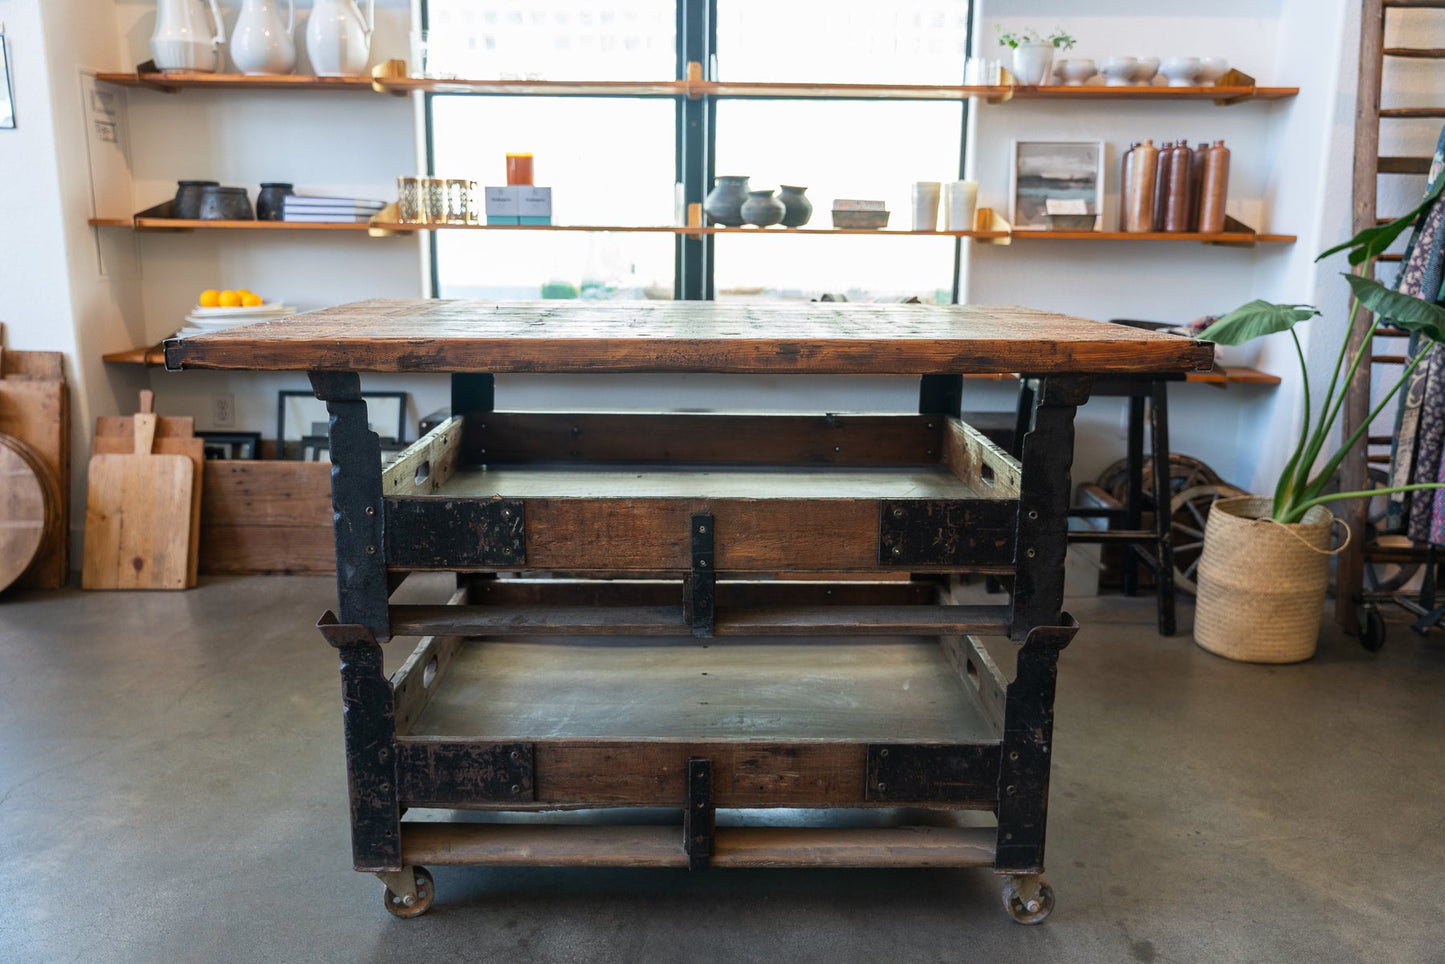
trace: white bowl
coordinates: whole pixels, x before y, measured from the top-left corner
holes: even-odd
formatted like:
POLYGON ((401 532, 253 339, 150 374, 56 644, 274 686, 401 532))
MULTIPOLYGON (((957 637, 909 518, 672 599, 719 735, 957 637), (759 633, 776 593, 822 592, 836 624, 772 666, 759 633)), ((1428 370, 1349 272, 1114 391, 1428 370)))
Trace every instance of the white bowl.
POLYGON ((1158 72, 1160 64, 1160 58, 1151 56, 1137 58, 1138 66, 1135 75, 1135 83, 1139 85, 1150 86, 1158 72))
POLYGON ((1212 57, 1200 59, 1200 69, 1198 83, 1202 86, 1214 86, 1229 68, 1226 58, 1212 57))
POLYGON ((1199 78, 1201 67, 1200 60, 1195 57, 1170 57, 1162 61, 1160 68, 1160 73, 1167 78, 1171 87, 1185 87, 1194 86, 1199 78))
POLYGON ((1111 57, 1103 60, 1099 67, 1099 71, 1105 78, 1106 86, 1126 86, 1130 84, 1136 75, 1139 65, 1138 59, 1131 57, 1111 57))
POLYGON ((1061 61, 1057 71, 1064 84, 1071 86, 1080 86, 1098 72, 1094 60, 1087 58, 1069 58, 1061 61))

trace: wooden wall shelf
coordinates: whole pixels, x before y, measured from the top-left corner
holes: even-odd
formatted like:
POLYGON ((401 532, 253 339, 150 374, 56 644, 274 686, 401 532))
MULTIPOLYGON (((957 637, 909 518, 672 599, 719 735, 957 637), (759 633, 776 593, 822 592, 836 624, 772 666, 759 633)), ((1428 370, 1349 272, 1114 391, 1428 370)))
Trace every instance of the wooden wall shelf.
MULTIPOLYGON (((367 232, 370 226, 367 222, 292 222, 249 220, 197 220, 138 216, 130 220, 98 218, 89 219, 89 225, 101 227, 127 227, 142 232, 186 232, 196 230, 306 231, 334 231, 367 232)), ((402 231, 411 226, 401 226, 402 231)))
POLYGON ((374 68, 372 77, 334 78, 294 75, 251 76, 235 74, 161 73, 150 63, 140 64, 135 72, 100 72, 96 78, 116 85, 172 92, 189 89, 312 90, 378 91, 402 96, 413 92, 515 96, 659 97, 750 99, 807 99, 953 101, 977 97, 994 104, 1014 100, 1199 101, 1226 105, 1252 100, 1270 101, 1296 96, 1298 87, 1257 87, 1248 76, 1234 72, 1227 76, 1228 84, 1210 87, 1111 87, 1099 85, 1077 86, 840 84, 780 82, 719 82, 704 80, 700 63, 689 64, 686 79, 647 81, 582 81, 417 78, 408 76, 405 61, 391 60, 374 68))

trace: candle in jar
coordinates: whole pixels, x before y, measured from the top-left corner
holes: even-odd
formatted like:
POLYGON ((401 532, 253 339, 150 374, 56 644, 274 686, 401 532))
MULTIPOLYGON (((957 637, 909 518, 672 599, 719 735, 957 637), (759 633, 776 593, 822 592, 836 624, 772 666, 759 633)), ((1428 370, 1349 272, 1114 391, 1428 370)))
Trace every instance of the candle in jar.
POLYGON ((533 153, 506 153, 506 176, 508 185, 533 185, 533 153))

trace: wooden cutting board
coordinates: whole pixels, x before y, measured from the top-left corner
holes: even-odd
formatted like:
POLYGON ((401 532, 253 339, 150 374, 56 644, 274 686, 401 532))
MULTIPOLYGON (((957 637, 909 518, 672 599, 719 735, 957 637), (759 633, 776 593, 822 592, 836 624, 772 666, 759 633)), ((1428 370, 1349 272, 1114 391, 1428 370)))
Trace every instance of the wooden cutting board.
POLYGON ((0 590, 4 590, 19 579, 38 557, 45 542, 59 526, 59 493, 54 491, 53 480, 47 478, 47 466, 26 443, 11 436, 0 434, 0 590))
MULTIPOLYGON (((187 556, 187 587, 196 586, 198 578, 202 498, 202 481, 205 463, 204 440, 194 437, 194 421, 192 417, 175 417, 157 416, 152 453, 187 456, 193 463, 193 480, 187 556)), ((97 419, 91 454, 131 454, 134 450, 135 428, 133 416, 101 416, 97 419)), ((152 413, 154 393, 148 389, 140 393, 140 412, 152 413)))
MULTIPOLYGON (((23 442, 45 462, 44 476, 54 481, 59 491, 69 493, 70 457, 68 391, 63 376, 63 356, 57 352, 11 351, 3 350, 4 325, 0 324, 0 432, 23 442)), ((67 495, 56 507, 59 517, 52 536, 47 537, 36 559, 15 585, 24 588, 54 589, 63 587, 68 580, 69 502, 67 495)))
POLYGON ((88 589, 184 589, 187 584, 192 492, 196 473, 191 459, 183 455, 151 453, 157 419, 153 412, 134 415, 134 442, 131 454, 94 454, 90 463, 81 587, 88 589))

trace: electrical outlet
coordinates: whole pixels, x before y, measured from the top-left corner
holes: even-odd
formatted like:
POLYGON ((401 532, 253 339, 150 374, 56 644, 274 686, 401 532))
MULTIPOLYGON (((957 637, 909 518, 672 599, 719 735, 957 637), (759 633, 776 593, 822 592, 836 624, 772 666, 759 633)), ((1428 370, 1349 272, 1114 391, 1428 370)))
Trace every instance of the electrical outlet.
POLYGON ((233 427, 235 423, 234 395, 230 393, 217 393, 213 395, 211 424, 218 428, 224 428, 233 427))

